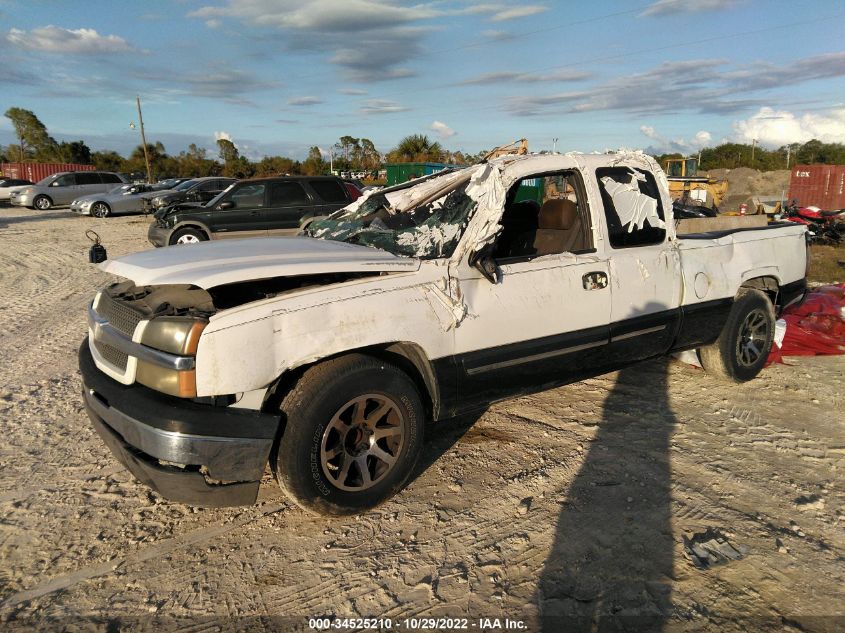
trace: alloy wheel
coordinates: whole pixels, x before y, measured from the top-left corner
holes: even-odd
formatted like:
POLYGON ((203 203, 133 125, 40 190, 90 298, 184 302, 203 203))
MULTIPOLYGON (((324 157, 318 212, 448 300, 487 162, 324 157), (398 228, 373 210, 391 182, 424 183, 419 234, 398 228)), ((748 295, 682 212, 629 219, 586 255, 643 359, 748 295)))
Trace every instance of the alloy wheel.
POLYGON ((370 488, 383 479, 396 463, 404 444, 407 424, 405 418, 396 402, 387 396, 379 394, 365 394, 349 401, 340 408, 330 421, 323 434, 320 449, 320 460, 323 473, 334 486, 344 491, 359 492, 370 488))
POLYGON ((744 320, 737 339, 737 360, 743 366, 748 367, 758 362, 766 347, 769 331, 768 319, 763 310, 758 308, 751 311, 744 320))

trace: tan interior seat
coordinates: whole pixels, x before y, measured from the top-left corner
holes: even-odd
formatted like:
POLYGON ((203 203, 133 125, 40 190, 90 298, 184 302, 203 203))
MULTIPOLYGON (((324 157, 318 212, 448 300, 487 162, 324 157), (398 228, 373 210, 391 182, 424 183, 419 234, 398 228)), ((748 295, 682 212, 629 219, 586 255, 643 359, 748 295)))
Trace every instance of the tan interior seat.
POLYGON ((565 199, 550 199, 543 204, 539 212, 538 225, 534 241, 534 246, 537 255, 544 255, 556 253, 576 251, 585 248, 582 236, 582 222, 575 202, 565 199))

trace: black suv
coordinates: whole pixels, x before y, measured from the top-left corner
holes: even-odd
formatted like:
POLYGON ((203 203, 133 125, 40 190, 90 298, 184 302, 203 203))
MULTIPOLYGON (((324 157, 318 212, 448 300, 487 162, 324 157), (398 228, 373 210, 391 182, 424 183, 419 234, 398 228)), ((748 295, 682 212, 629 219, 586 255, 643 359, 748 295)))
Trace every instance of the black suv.
POLYGON ((155 246, 195 243, 211 239, 283 235, 291 235, 297 233, 303 220, 316 216, 325 216, 353 201, 339 177, 295 176, 241 180, 206 204, 189 203, 175 204, 156 212, 148 233, 148 239, 155 246))

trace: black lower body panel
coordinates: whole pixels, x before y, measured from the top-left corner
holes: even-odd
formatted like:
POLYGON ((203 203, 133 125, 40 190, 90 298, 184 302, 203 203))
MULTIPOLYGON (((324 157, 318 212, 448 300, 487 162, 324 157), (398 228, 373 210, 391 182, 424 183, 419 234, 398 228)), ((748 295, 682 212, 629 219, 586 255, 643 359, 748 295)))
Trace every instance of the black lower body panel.
POLYGON ((83 383, 83 398, 88 415, 94 427, 118 460, 140 481, 148 485, 167 499, 183 503, 208 507, 219 506, 248 505, 254 503, 279 425, 279 416, 241 409, 206 405, 164 395, 137 384, 124 385, 98 371, 85 339, 80 349, 79 360, 83 383))

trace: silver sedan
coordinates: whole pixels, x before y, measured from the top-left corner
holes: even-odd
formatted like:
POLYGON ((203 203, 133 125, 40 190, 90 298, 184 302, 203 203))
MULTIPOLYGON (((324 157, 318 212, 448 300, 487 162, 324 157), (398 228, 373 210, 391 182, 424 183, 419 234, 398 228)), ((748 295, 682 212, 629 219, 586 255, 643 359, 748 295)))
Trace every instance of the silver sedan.
POLYGON ((70 210, 77 213, 103 218, 112 215, 139 213, 143 213, 142 198, 156 195, 161 192, 156 186, 143 184, 124 184, 104 193, 86 195, 73 200, 70 206, 70 210))

